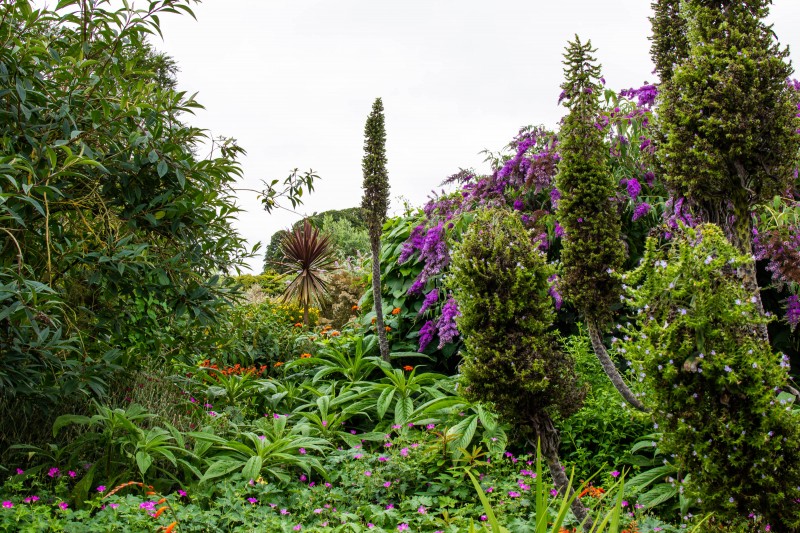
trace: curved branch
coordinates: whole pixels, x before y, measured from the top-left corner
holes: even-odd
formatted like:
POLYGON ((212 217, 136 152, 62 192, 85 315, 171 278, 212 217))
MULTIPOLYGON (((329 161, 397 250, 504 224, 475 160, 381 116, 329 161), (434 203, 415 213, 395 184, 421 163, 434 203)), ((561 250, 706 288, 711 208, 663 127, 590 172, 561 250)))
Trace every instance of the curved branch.
POLYGON ((587 320, 587 326, 592 346, 602 366, 604 371, 611 381, 614 386, 626 401, 633 407, 642 412, 650 412, 633 393, 624 381, 622 377, 610 357, 603 343, 597 324, 591 320, 587 320))

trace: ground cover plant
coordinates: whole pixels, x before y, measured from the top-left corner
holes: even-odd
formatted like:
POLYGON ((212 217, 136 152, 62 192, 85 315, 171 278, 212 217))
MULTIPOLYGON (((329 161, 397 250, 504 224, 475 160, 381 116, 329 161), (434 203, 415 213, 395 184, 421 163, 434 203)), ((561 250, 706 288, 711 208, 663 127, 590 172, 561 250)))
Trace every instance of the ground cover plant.
MULTIPOLYGON (((238 277, 237 270, 249 253, 231 225, 241 149, 182 122, 200 104, 175 88, 176 65, 145 38, 160 31, 160 15, 191 14, 192 1, 160 0, 139 8, 102 1, 63 0, 54 8, 38 8, 25 1, 0 3, 0 412, 0 531, 283 531, 553 532, 800 531, 800 410, 792 371, 798 361, 798 161, 800 154, 800 83, 765 20, 770 2, 655 1, 652 50, 661 82, 621 91, 607 87, 588 41, 567 42, 561 98, 567 113, 558 130, 524 126, 503 151, 487 153, 489 175, 464 170, 444 180, 449 191, 387 220, 388 185, 384 142, 391 132, 377 98, 365 126, 364 208, 314 214, 275 236, 263 275, 238 277), (213 142, 215 157, 202 159, 196 148, 213 142)), ((317 175, 295 171, 283 183, 267 182, 261 198, 268 213, 285 201, 297 207, 317 175)))

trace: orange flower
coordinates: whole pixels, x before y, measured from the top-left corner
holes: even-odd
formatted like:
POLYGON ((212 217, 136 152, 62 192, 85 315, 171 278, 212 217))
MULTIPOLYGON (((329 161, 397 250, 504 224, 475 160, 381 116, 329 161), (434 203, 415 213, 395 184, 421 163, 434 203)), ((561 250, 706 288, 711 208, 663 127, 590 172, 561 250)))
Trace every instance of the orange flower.
POLYGON ((310 358, 313 356, 309 353, 304 353, 299 356, 303 359, 310 358))
POLYGON ((298 322, 299 323, 295 323, 294 326, 295 327, 302 327, 302 323, 298 322))
POLYGON ((385 330, 388 332, 391 331, 392 328, 389 326, 385 326, 385 330))
POLYGON ((397 308, 394 308, 391 313, 392 315, 396 315, 400 314, 401 310, 398 306, 397 308))
POLYGON ((358 305, 353 305, 352 307, 352 311, 358 311, 360 309, 358 305))
POLYGON ((166 502, 166 498, 161 498, 161 499, 157 501, 157 505, 158 505, 162 504, 166 502))
POLYGON ((279 361, 274 364, 274 367, 279 367, 285 364, 283 363, 285 362, 279 361))
POLYGON ((340 332, 338 331, 332 331, 329 336, 336 337, 340 336, 340 332))
POLYGON ((406 371, 411 371, 415 368, 413 366, 407 365, 402 368, 406 371))
POLYGON ((179 522, 175 521, 170 524, 164 529, 165 533, 172 533, 175 527, 176 527, 178 523, 179 522))
POLYGON ((372 324, 375 324, 377 320, 376 316, 375 318, 374 316, 371 321, 372 324))
POLYGON ((166 506, 162 506, 155 512, 154 517, 154 518, 158 518, 164 511, 168 509, 168 507, 166 506))

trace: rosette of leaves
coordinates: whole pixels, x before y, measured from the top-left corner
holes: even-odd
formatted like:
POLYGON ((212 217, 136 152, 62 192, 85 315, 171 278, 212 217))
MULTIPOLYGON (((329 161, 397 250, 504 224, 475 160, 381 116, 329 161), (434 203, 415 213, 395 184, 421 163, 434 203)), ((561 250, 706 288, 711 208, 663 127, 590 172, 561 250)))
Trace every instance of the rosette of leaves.
POLYGON ((643 265, 625 280, 636 288, 630 290, 631 304, 640 310, 637 325, 626 332, 630 340, 621 345, 629 359, 642 362, 642 370, 653 383, 656 427, 664 432, 661 449, 674 457, 674 466, 688 475, 684 482, 689 498, 699 498, 704 511, 713 511, 718 524, 729 524, 753 512, 778 531, 789 531, 800 526, 800 509, 795 502, 800 496, 800 456, 796 452, 800 439, 798 416, 790 411, 791 395, 779 392, 788 387, 788 356, 774 353, 768 342, 757 335, 754 327, 764 322, 742 280, 751 260, 727 241, 719 227, 707 223, 677 236, 667 249, 656 249, 656 240, 650 240, 643 265))
POLYGON ((284 291, 283 301, 297 300, 303 308, 303 324, 309 326, 309 307, 313 304, 320 307, 328 291, 328 283, 325 277, 334 265, 335 257, 333 248, 328 237, 323 235, 306 220, 302 225, 289 232, 281 244, 281 252, 283 256, 282 265, 288 269, 290 274, 294 272, 294 278, 284 291))
MULTIPOLYGON (((464 396, 472 401, 490 402, 501 416, 535 447, 538 440, 555 482, 565 492, 570 484, 562 469, 558 456, 559 436, 553 424, 553 417, 566 417, 580 409, 586 389, 578 385, 572 358, 559 350, 553 331, 554 309, 549 293, 549 278, 551 270, 516 213, 502 210, 486 210, 478 215, 452 257, 450 285, 461 313, 457 320, 465 345, 461 370, 464 396)), ((588 515, 577 499, 574 511, 581 521, 588 515)))

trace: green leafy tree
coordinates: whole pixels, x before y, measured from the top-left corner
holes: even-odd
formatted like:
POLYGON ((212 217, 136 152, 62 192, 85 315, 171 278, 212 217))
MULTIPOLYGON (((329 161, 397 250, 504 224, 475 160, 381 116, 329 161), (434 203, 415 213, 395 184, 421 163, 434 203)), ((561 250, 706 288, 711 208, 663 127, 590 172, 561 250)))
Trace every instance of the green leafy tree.
POLYGON ((373 297, 380 351, 383 359, 389 361, 389 346, 384 324, 381 291, 380 242, 383 224, 386 220, 389 203, 389 186, 385 142, 386 138, 382 99, 376 98, 365 126, 364 156, 362 161, 363 175, 363 188, 362 207, 369 234, 372 257, 372 275, 373 297))
POLYGON ((561 285, 564 295, 585 317, 593 347, 606 373, 628 403, 639 409, 645 408, 625 383, 602 343, 601 328, 609 322, 612 315, 611 306, 619 301, 621 287, 618 272, 624 261, 620 216, 612 199, 615 189, 606 156, 608 149, 604 141, 604 133, 596 124, 601 111, 599 95, 602 88, 599 82, 600 68, 596 63, 590 41, 582 44, 577 36, 575 41, 569 43, 565 55, 564 102, 570 113, 564 118, 559 138, 560 160, 556 182, 561 198, 558 203, 558 216, 565 233, 562 242, 561 258, 564 272, 561 285))
MULTIPOLYGON (((554 418, 568 416, 580 409, 586 390, 578 384, 572 358, 560 350, 553 332, 554 311, 548 281, 551 271, 515 212, 488 210, 479 214, 452 256, 450 284, 460 312, 457 322, 465 343, 461 368, 463 393, 469 400, 491 402, 500 416, 515 427, 534 448, 539 443, 556 485, 564 495, 569 491, 569 482, 558 458, 559 436, 553 422, 554 418)), ((587 531, 591 529, 591 522, 580 500, 576 499, 572 509, 587 531)))
MULTIPOLYGON (((681 14, 687 21, 688 54, 686 60, 676 67, 671 80, 664 88, 657 108, 662 139, 658 147, 658 155, 668 186, 691 201, 701 219, 721 226, 732 243, 747 255, 751 252, 752 209, 785 192, 791 186, 800 148, 800 120, 796 116, 797 95, 786 83, 793 70, 788 60, 788 49, 781 49, 771 28, 763 21, 769 12, 770 0, 711 2, 703 0, 687 0, 681 4, 681 14)), ((754 266, 749 266, 748 287, 761 303, 754 266)), ((767 339, 766 326, 760 325, 760 333, 767 339)))
POLYGON ((777 531, 795 531, 800 525, 800 507, 795 503, 800 495, 800 456, 796 453, 800 440, 800 426, 797 413, 788 410, 793 396, 786 392, 789 366, 788 356, 774 353, 767 341, 755 333, 754 326, 765 321, 759 313, 751 293, 743 286, 742 276, 752 259, 729 244, 720 228, 707 223, 678 236, 664 249, 657 249, 656 240, 650 239, 643 264, 624 281, 632 287, 630 303, 640 311, 637 325, 626 332, 629 340, 622 345, 628 358, 643 362, 643 371, 653 383, 653 402, 657 429, 664 432, 660 446, 680 472, 690 474, 683 480, 688 496, 706 511, 714 511, 714 521, 727 531, 751 513, 777 531))

